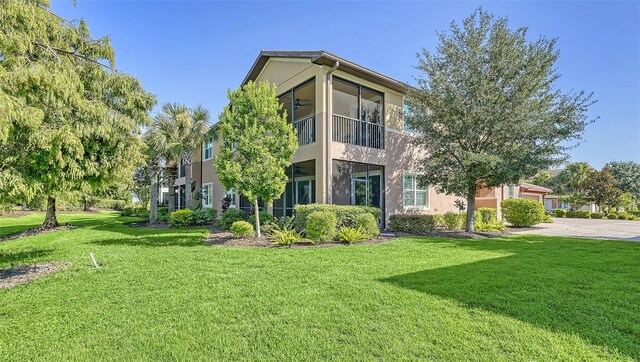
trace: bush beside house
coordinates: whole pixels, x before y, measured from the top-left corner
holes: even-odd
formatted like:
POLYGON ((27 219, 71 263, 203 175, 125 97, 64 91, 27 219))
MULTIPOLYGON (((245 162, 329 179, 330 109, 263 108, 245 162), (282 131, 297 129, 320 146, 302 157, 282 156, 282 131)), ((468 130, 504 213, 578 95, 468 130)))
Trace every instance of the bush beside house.
POLYGON ((530 227, 543 222, 545 215, 544 206, 539 202, 533 200, 523 199, 517 199, 513 198, 502 201, 501 204, 503 215, 506 221, 515 227, 530 227))

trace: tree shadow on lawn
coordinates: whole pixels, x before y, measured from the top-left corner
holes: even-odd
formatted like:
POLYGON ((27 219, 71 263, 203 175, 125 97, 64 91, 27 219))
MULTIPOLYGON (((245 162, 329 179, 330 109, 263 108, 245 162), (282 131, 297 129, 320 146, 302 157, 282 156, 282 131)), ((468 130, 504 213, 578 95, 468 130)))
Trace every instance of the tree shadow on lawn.
POLYGON ((415 239, 418 243, 451 243, 453 247, 482 251, 508 251, 512 255, 437 269, 432 269, 390 277, 382 281, 405 288, 458 301, 472 308, 479 308, 511 317, 549 330, 578 335, 592 343, 616 350, 635 359, 640 359, 640 244, 636 243, 532 236, 528 235, 501 239, 461 240, 415 239))
POLYGON ((8 252, 0 250, 0 269, 6 267, 13 265, 18 265, 22 264, 26 261, 35 260, 41 260, 45 256, 50 254, 55 250, 49 249, 32 249, 30 250, 24 250, 14 251, 8 252))
POLYGON ((202 231, 196 230, 182 230, 178 231, 174 230, 167 231, 155 230, 152 229, 150 233, 148 228, 146 233, 126 234, 122 238, 100 239, 89 242, 89 243, 102 246, 117 245, 135 246, 156 247, 176 246, 187 247, 202 246, 204 238, 202 231))

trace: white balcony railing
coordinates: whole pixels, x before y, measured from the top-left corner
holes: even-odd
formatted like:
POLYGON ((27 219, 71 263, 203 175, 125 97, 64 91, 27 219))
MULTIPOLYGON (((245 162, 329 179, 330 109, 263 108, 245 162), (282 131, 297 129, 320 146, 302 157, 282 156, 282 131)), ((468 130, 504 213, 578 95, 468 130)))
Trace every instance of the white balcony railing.
POLYGON ((337 115, 333 115, 333 130, 332 138, 334 142, 338 142, 374 148, 380 149, 384 149, 384 141, 385 127, 382 125, 371 123, 356 119, 337 115))
POLYGON ((292 125, 297 132, 298 141, 298 145, 300 146, 308 144, 315 142, 315 116, 311 116, 295 121, 294 121, 292 125))

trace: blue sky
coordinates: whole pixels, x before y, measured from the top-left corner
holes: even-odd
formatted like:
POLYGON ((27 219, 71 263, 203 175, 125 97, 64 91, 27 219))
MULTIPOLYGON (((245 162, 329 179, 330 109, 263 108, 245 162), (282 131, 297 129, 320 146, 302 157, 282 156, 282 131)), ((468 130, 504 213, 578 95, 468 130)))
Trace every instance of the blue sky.
POLYGON ((201 104, 210 110, 215 121, 225 103, 227 89, 238 87, 261 49, 304 50, 324 49, 399 80, 411 83, 415 74, 416 53, 423 47, 432 52, 437 44, 436 31, 447 30, 452 20, 461 21, 480 5, 496 15, 509 17, 511 27, 528 26, 531 40, 541 35, 559 38, 560 58, 556 65, 562 77, 557 83, 560 89, 593 91, 598 101, 590 110, 591 116, 601 118, 589 126, 580 145, 570 152, 573 161, 586 161, 598 168, 611 160, 633 160, 640 163, 640 2, 321 2, 204 2, 96 1, 78 0, 75 8, 72 0, 52 0, 52 11, 68 19, 85 18, 94 37, 109 35, 116 52, 116 67, 138 78, 146 89, 155 94, 160 102, 180 102, 190 106, 201 104))

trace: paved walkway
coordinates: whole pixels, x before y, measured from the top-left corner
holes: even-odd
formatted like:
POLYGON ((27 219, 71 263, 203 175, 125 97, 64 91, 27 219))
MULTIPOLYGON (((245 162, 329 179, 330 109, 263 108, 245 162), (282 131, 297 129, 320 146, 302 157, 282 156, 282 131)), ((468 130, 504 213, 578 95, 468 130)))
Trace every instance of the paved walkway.
POLYGON ((640 221, 596 219, 558 218, 553 218, 554 223, 550 224, 539 224, 533 229, 523 231, 515 232, 517 234, 532 234, 552 236, 557 236, 580 237, 598 239, 612 239, 619 240, 640 241, 640 221))

